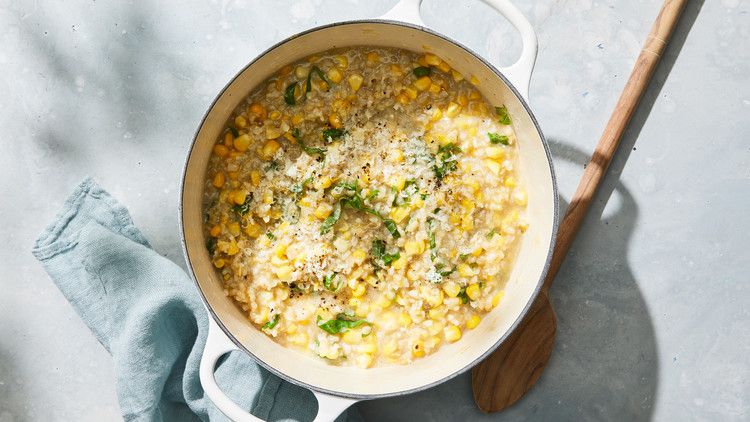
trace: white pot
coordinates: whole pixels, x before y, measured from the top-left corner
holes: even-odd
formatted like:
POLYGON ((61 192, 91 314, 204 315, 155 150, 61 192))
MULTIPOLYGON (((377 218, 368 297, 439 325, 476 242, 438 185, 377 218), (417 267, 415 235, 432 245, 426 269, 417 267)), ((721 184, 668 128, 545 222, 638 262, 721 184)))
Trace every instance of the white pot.
POLYGON ((244 68, 220 93, 206 114, 197 132, 184 169, 180 213, 183 244, 189 269, 200 291, 211 317, 208 339, 201 363, 200 376, 204 390, 217 407, 230 418, 237 421, 254 421, 258 420, 230 400, 217 386, 213 373, 217 360, 228 351, 242 350, 271 372, 288 381, 312 390, 320 402, 316 421, 331 420, 356 401, 407 394, 426 389, 449 379, 469 369, 499 346, 521 320, 535 299, 546 272, 555 236, 558 210, 556 186, 549 152, 541 131, 526 101, 528 86, 537 51, 536 36, 530 24, 508 0, 484 0, 504 16, 520 31, 523 42, 521 57, 511 66, 499 69, 462 45, 426 28, 419 15, 420 0, 402 0, 381 19, 342 22, 315 28, 296 35, 268 49, 244 68), (519 147, 519 181, 527 188, 529 228, 522 238, 517 259, 509 278, 502 303, 485 316, 478 328, 466 332, 460 341, 442 346, 437 352, 405 366, 389 366, 366 369, 333 366, 280 345, 254 327, 236 305, 224 294, 221 280, 214 268, 205 247, 202 213, 202 198, 207 166, 214 142, 219 137, 230 114, 249 92, 283 66, 315 53, 335 48, 363 45, 400 48, 418 52, 434 52, 462 74, 477 76, 479 83, 477 87, 492 104, 504 104, 512 117, 519 147))

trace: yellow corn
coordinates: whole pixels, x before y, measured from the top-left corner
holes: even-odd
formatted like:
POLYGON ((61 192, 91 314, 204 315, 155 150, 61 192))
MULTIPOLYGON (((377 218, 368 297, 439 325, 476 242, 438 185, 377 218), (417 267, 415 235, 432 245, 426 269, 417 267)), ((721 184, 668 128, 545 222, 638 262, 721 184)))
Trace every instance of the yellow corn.
POLYGON ((314 211, 314 215, 321 220, 326 218, 331 214, 333 209, 331 205, 327 203, 321 203, 314 211))
POLYGON ((442 62, 435 66, 443 72, 447 73, 451 71, 451 67, 450 66, 447 62, 443 61, 440 61, 442 62))
POLYGON ((407 259, 403 256, 401 256, 401 257, 392 263, 391 266, 393 269, 398 270, 405 268, 407 261, 407 259))
POLYGON ((398 316, 399 324, 405 327, 411 325, 412 321, 411 317, 407 313, 403 312, 398 316))
POLYGON ((218 156, 223 158, 227 156, 229 152, 228 148, 226 146, 219 144, 218 144, 213 147, 213 153, 218 156))
POLYGON ((466 288, 466 293, 468 297, 472 300, 476 300, 480 297, 481 293, 480 289, 478 285, 478 284, 475 283, 470 285, 466 288))
POLYGON ((403 190, 405 186, 406 181, 404 177, 398 177, 395 181, 394 186, 399 192, 403 190))
POLYGON ((429 65, 432 66, 436 66, 442 62, 442 60, 437 56, 433 54, 428 53, 423 56, 423 58, 424 62, 429 65))
POLYGON ((403 105, 407 105, 410 101, 410 99, 404 92, 400 92, 395 98, 397 102, 403 105))
POLYGON ((247 125, 247 121, 244 116, 239 115, 235 117, 234 122, 236 127, 242 129, 240 128, 245 128, 247 125))
POLYGON ((316 184, 315 184, 317 189, 325 189, 331 186, 332 182, 331 178, 327 176, 324 176, 319 179, 318 180, 316 184))
POLYGON ((366 60, 368 65, 372 65, 376 64, 379 60, 380 58, 377 52, 369 52, 366 56, 366 60))
POLYGON ((473 270, 468 264, 462 263, 457 266, 457 270, 459 274, 463 277, 470 277, 474 275, 474 271, 473 270))
POLYGON ((516 186, 516 181, 514 177, 512 176, 507 176, 503 184, 507 187, 512 188, 516 186))
POLYGON ((230 147, 231 147, 233 143, 234 137, 231 132, 226 132, 224 136, 224 145, 230 147))
POLYGON ((504 296, 506 291, 502 290, 493 296, 492 301, 492 303, 491 301, 493 307, 496 307, 500 302, 504 296))
POLYGON ((333 128, 340 129, 343 125, 341 119, 338 114, 334 113, 330 114, 328 119, 329 123, 333 128))
POLYGON ((250 136, 246 134, 244 134, 234 139, 233 144, 235 148, 236 149, 241 152, 242 152, 246 151, 249 147, 251 140, 250 136))
POLYGON ((445 112, 446 116, 451 117, 451 118, 457 116, 458 114, 461 110, 461 106, 458 104, 454 102, 450 102, 447 107, 445 112))
POLYGON ((454 81, 457 82, 459 82, 464 79, 463 75, 457 71, 455 70, 451 70, 451 76, 452 76, 454 81))
POLYGON ((403 93, 408 97, 413 100, 417 98, 418 96, 418 91, 413 87, 409 86, 404 88, 403 93))
POLYGON ((258 103, 254 103, 249 106, 249 111, 257 116, 262 120, 266 119, 267 113, 267 112, 266 108, 262 105, 258 103))
POLYGON ((283 281, 290 281, 293 270, 293 268, 289 265, 284 265, 274 268, 274 272, 279 279, 283 281))
POLYGON ((525 206, 527 203, 527 196, 525 191, 519 188, 518 188, 514 190, 513 197, 515 203, 520 206, 525 206))
POLYGON ((349 330, 344 333, 341 337, 344 342, 348 344, 357 344, 361 342, 362 338, 361 333, 357 330, 349 330))
POLYGON ((232 197, 235 204, 240 205, 244 203, 247 197, 248 193, 247 191, 243 190, 236 190, 233 195, 232 197))
POLYGON ((238 222, 230 222, 227 226, 228 229, 231 235, 236 237, 239 236, 240 232, 240 226, 238 222))
POLYGON ((349 62, 347 56, 343 55, 337 55, 334 59, 336 63, 336 65, 339 69, 344 70, 348 68, 349 62))
POLYGON ((353 74, 348 77, 348 82, 353 91, 358 91, 362 85, 363 81, 363 77, 361 75, 357 74, 353 74))
POLYGON ((432 82, 430 77, 428 76, 423 76, 414 81, 414 86, 417 90, 422 91, 427 90, 432 82))
POLYGON ((462 219, 461 224, 461 229, 464 231, 469 231, 473 230, 474 226, 473 216, 469 215, 465 215, 462 219))
POLYGON ((459 294, 460 290, 460 286, 456 283, 452 281, 447 282, 443 284, 443 289, 448 296, 451 297, 455 297, 459 294))
POLYGON ((491 159, 487 159, 483 161, 485 164, 492 173, 497 176, 500 173, 501 169, 501 164, 496 161, 491 159))
POLYGON ((304 116, 300 115, 301 114, 297 114, 293 116, 292 117, 291 121, 294 126, 298 125, 304 120, 304 116))
POLYGON ((244 229, 245 234, 252 238, 256 238, 260 236, 262 230, 259 224, 251 224, 247 226, 244 229))
POLYGON ((224 184, 225 182, 225 178, 224 173, 220 172, 214 176, 212 183, 213 186, 217 188, 221 188, 224 184))
POLYGON ((476 78, 473 74, 469 80, 475 86, 479 84, 479 82, 478 78, 476 78))
POLYGON ((273 120, 278 120, 280 117, 281 119, 281 112, 274 110, 269 114, 269 118, 273 120))
POLYGON ((441 87, 438 85, 433 83, 429 86, 428 91, 434 94, 439 94, 441 90, 441 87))
POLYGON ((416 358, 423 357, 425 354, 425 347, 424 342, 420 340, 421 341, 416 341, 412 347, 411 352, 412 356, 416 358))
POLYGON ((410 214, 411 210, 409 207, 403 206, 392 208, 389 214, 392 219, 397 223, 401 222, 410 214))
POLYGON ((446 327, 444 331, 445 335, 447 341, 452 342, 454 342, 460 339, 462 334, 460 328, 452 324, 447 327, 446 327))
POLYGON ((404 158, 403 152, 401 149, 397 148, 390 151, 390 153, 389 158, 391 162, 398 163, 403 162, 404 158))
POLYGON ((225 260, 220 258, 213 260, 213 263, 216 268, 220 268, 224 267, 225 263, 225 260))
POLYGON ((284 259, 286 258, 286 251, 288 246, 282 243, 277 245, 274 249, 274 254, 278 257, 284 259))
POLYGON ((256 187, 259 185, 261 177, 261 173, 257 170, 253 170, 250 174, 251 182, 252 185, 256 187))
POLYGON ((367 256, 367 253, 362 249, 357 249, 352 253, 352 257, 355 263, 360 264, 362 264, 365 260, 367 256))
POLYGON ((221 227, 218 225, 214 225, 210 230, 210 235, 213 237, 218 237, 221 233, 221 227))
POLYGON ((261 152, 261 158, 267 161, 272 159, 281 146, 276 140, 269 140, 263 145, 261 152))
POLYGON ((487 157, 495 159, 500 159, 504 157, 505 153, 502 147, 487 147, 486 149, 486 153, 487 157))
POLYGON ((404 245, 405 252, 409 255, 417 255, 423 253, 425 249, 425 245, 423 241, 406 241, 404 245))
POLYGON ((332 67, 332 68, 328 70, 327 75, 328 78, 331 82, 335 83, 339 83, 343 79, 343 75, 339 69, 335 67, 332 67))
POLYGON ((469 329, 473 329, 477 327, 481 320, 481 318, 477 315, 473 315, 466 323, 466 327, 469 329))

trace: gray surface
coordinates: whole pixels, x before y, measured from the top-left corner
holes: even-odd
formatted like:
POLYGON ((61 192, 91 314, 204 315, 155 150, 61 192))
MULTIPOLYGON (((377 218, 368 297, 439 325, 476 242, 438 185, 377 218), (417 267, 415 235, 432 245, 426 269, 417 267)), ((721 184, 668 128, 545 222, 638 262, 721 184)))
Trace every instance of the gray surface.
MULTIPOLYGON (((750 406, 750 296, 748 243, 750 184, 750 2, 743 0, 692 1, 669 50, 579 237, 551 292, 559 323, 556 350, 537 387, 515 407, 501 414, 483 415, 473 406, 468 374, 418 395, 359 404, 369 420, 747 420, 750 406)), ((49 222, 72 187, 89 173, 126 205, 157 251, 181 264, 176 213, 180 168, 191 136, 212 98, 236 71, 265 47, 301 29, 341 19, 375 17, 395 2, 301 0, 279 4, 269 1, 223 1, 189 6, 152 0, 132 3, 80 0, 64 6, 0 0, 0 192, 4 239, 0 256, 0 422, 65 420, 94 421, 119 419, 110 359, 28 252, 37 233, 49 222)), ((516 0, 540 34, 539 59, 531 90, 531 103, 552 145, 563 199, 569 198, 623 85, 660 3, 656 0, 558 1, 516 0)), ((485 54, 508 63, 519 46, 518 37, 483 5, 468 1, 428 0, 423 9, 427 23, 485 54)))

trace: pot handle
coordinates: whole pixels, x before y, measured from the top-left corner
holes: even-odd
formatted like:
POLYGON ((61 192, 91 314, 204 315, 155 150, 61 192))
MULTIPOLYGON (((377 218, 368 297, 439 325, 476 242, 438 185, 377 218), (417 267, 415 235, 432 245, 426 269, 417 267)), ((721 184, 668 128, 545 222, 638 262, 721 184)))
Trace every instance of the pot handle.
MULTIPOLYGON (((201 384, 206 394, 217 408, 230 419, 236 422, 264 422, 236 404, 221 390, 216 381, 214 371, 218 361, 224 354, 239 349, 225 334, 213 319, 209 316, 209 327, 207 339, 200 362, 199 375, 201 384)), ((349 407, 359 400, 344 398, 313 391, 318 403, 318 412, 313 422, 331 422, 349 407)))
MULTIPOLYGON (((528 100, 529 85, 537 54, 538 42, 536 34, 531 24, 510 0, 482 0, 502 15, 520 32, 523 46, 521 54, 517 61, 508 67, 499 67, 499 69, 511 82, 518 91, 524 100, 528 100)), ((423 0, 400 0, 396 5, 380 18, 400 21, 426 27, 420 15, 420 5, 423 0)))

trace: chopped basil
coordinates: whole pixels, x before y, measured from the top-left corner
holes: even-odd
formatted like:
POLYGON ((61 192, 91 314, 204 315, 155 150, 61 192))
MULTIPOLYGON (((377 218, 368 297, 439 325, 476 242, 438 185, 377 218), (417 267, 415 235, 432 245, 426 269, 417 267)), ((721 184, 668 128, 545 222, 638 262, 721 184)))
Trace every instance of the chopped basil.
POLYGON ((206 247, 210 255, 213 255, 215 251, 216 245, 217 242, 215 238, 212 237, 206 241, 206 247))
POLYGON ((306 87, 305 94, 311 92, 312 88, 311 79, 313 74, 317 74, 319 78, 330 85, 330 84, 324 74, 320 68, 314 65, 315 66, 312 66, 307 76, 306 87))
POLYGON ((229 126, 229 130, 235 138, 239 137, 239 133, 237 129, 235 127, 231 126, 229 126))
POLYGON ((457 296, 457 297, 461 299, 462 303, 464 304, 468 303, 470 299, 467 294, 466 291, 466 287, 462 287, 459 292, 457 296))
POLYGON ((379 190, 375 189, 374 189, 370 191, 367 196, 367 199, 373 199, 379 195, 379 190))
POLYGON ((383 219, 384 224, 386 228, 391 234, 394 238, 400 238, 400 234, 398 230, 397 226, 394 220, 390 219, 383 219))
POLYGON ((495 107, 495 110, 498 117, 498 122, 504 125, 510 125, 511 123, 511 119, 505 106, 501 106, 499 107, 495 107))
POLYGON ((250 209, 250 204, 252 201, 253 197, 252 193, 249 193, 246 197, 244 202, 242 204, 238 205, 233 205, 232 210, 242 216, 246 215, 249 211, 250 209))
POLYGON ((488 132, 487 134, 491 143, 494 144, 498 144, 509 145, 509 140, 508 136, 502 135, 500 135, 496 133, 488 132))
POLYGON ((267 232, 266 235, 270 240, 275 240, 275 235, 271 232, 267 232))
POLYGON ((325 321, 318 315, 316 323, 319 328, 331 334, 339 334, 358 327, 368 322, 364 319, 356 320, 344 314, 338 314, 335 319, 325 321))
POLYGON ((457 161, 453 159, 455 153, 461 152, 460 147, 453 143, 449 143, 440 147, 435 157, 435 163, 433 166, 433 170, 437 178, 441 180, 450 172, 456 170, 457 166, 457 161))
POLYGON ((322 224, 320 230, 320 234, 325 234, 329 232, 339 219, 341 214, 341 202, 336 203, 336 204, 332 214, 325 219, 322 224))
POLYGON ((380 262, 382 262, 383 266, 389 266, 395 261, 400 258, 400 254, 397 250, 395 253, 390 254, 386 252, 386 245, 385 241, 379 239, 373 240, 371 252, 376 263, 380 266, 380 262))
POLYGON ((280 319, 280 314, 276 314, 274 317, 261 327, 262 330, 271 329, 273 329, 278 323, 280 319))
POLYGON ((341 288, 342 284, 341 282, 334 284, 334 280, 336 279, 338 274, 335 272, 324 277, 323 284, 326 289, 333 292, 336 292, 341 288))
POLYGON ((297 142, 303 151, 309 155, 318 155, 325 156, 327 150, 323 148, 315 147, 310 147, 305 144, 303 140, 300 132, 298 128, 294 128, 291 132, 292 136, 296 139, 297 142))
POLYGON ((429 67, 423 66, 419 66, 421 67, 414 68, 413 71, 414 75, 419 78, 424 76, 428 76, 432 73, 432 69, 429 67))
POLYGON ((307 185, 313 181, 313 177, 308 177, 308 178, 292 186, 290 189, 291 192, 296 194, 298 194, 294 196, 299 196, 304 190, 307 185))
POLYGON ((341 129, 330 128, 322 131, 322 136, 324 141, 327 142, 332 142, 332 141, 341 137, 345 134, 345 131, 341 129))
POLYGON ((294 105, 296 104, 295 93, 297 87, 297 83, 296 81, 288 85, 284 92, 284 93, 283 97, 286 104, 290 105, 294 105))
POLYGON ((461 261, 465 261, 469 256, 471 254, 465 253, 463 254, 459 254, 459 258, 461 261))
POLYGON ((405 182, 404 187, 401 191, 396 193, 393 200, 391 204, 393 206, 397 206, 410 203, 411 196, 418 192, 418 188, 416 184, 416 180, 410 179, 405 182))
POLYGON ((340 214, 341 207, 363 211, 376 216, 383 222, 386 228, 394 238, 399 238, 401 235, 394 220, 385 217, 375 209, 364 203, 365 199, 361 194, 362 190, 359 186, 357 181, 353 182, 344 182, 337 183, 336 187, 346 191, 339 200, 334 214, 325 220, 321 229, 321 234, 327 233, 336 222, 340 215, 331 220, 330 227, 326 224, 331 218, 336 215, 336 210, 340 214))
POLYGON ((270 164, 263 169, 266 171, 276 171, 280 169, 280 164, 278 161, 274 160, 273 160, 269 163, 270 164))
POLYGON ((487 239, 491 239, 496 233, 497 235, 497 230, 494 228, 493 228, 486 234, 487 239))

